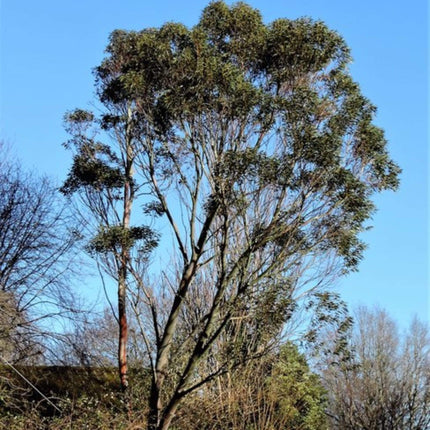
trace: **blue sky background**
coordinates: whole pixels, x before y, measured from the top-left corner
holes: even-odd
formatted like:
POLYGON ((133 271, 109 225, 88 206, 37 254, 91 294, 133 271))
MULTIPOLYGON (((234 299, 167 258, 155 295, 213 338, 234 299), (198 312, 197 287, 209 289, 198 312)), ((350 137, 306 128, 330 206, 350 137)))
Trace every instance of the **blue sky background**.
MULTIPOLYGON (((360 303, 385 307, 404 327, 414 313, 423 319, 429 319, 428 236, 428 52, 428 9, 426 0, 402 2, 384 0, 352 2, 336 0, 304 0, 274 1, 248 0, 249 4, 260 10, 266 23, 283 16, 292 19, 304 16, 320 19, 342 35, 351 49, 354 60, 350 72, 360 84, 363 92, 378 108, 376 123, 385 129, 391 154, 403 169, 401 188, 397 193, 387 192, 375 198, 378 210, 372 221, 373 229, 364 236, 369 246, 359 272, 339 281, 336 287, 352 306, 360 303)), ((92 69, 102 60, 110 32, 115 29, 139 30, 148 27, 157 27, 168 21, 178 21, 192 27, 197 21, 207 1, 143 0, 78 0, 71 2, 52 0, 2 0, 0 4, 0 39, 1 43, 0 72, 0 139, 10 143, 24 165, 61 181, 65 178, 71 159, 60 144, 67 139, 62 127, 62 118, 65 112, 76 107, 90 108, 94 95, 92 69)))

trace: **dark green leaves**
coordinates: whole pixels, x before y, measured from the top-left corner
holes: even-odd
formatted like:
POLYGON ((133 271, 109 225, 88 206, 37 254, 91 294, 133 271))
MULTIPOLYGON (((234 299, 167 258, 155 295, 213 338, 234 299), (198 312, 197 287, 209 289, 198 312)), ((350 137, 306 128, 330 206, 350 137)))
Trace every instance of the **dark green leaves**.
POLYGON ((119 168, 109 166, 104 160, 92 159, 85 155, 76 155, 73 160, 73 164, 66 181, 61 189, 61 192, 67 195, 77 191, 79 188, 89 186, 96 189, 109 188, 117 188, 122 186, 124 182, 124 178, 119 168))
POLYGON ((328 29, 326 25, 321 22, 314 22, 309 19, 301 19, 294 21, 279 18, 270 25, 267 40, 267 49, 265 53, 265 65, 275 82, 295 81, 305 78, 307 74, 320 72, 328 67, 337 68, 343 67, 349 59, 349 50, 341 37, 335 32, 328 29))
POLYGON ((280 160, 273 157, 269 157, 262 152, 258 152, 255 148, 248 148, 243 151, 226 151, 223 161, 218 165, 218 175, 228 181, 232 184, 236 182, 242 182, 253 178, 258 179, 264 183, 272 182, 276 181, 281 164, 280 160))
POLYGON ((89 247, 89 251, 101 253, 117 252, 121 249, 131 249, 138 242, 138 250, 146 254, 152 251, 158 245, 158 236, 151 228, 144 226, 126 228, 119 226, 105 227, 101 226, 97 235, 91 240, 89 247))
POLYGON ((265 44, 266 28, 262 22, 261 15, 259 11, 242 2, 239 2, 230 7, 220 0, 212 3, 204 9, 199 26, 207 36, 208 43, 212 46, 233 64, 237 65, 243 69, 245 67, 250 68, 258 61, 265 44))
MULTIPOLYGON (((67 131, 72 135, 72 139, 65 144, 66 148, 75 150, 72 167, 64 184, 60 191, 64 194, 71 194, 83 187, 91 187, 99 190, 107 188, 116 188, 121 187, 124 183, 124 176, 119 165, 119 160, 115 153, 109 146, 95 140, 90 133, 95 122, 93 113, 79 109, 70 112, 65 115, 65 123, 67 131)), ((102 121, 102 125, 115 120, 115 117, 107 115, 102 121)))
MULTIPOLYGON (((208 195, 198 197, 199 202, 209 201, 205 209, 215 206, 236 217, 244 217, 249 239, 254 240, 260 224, 264 226, 265 240, 278 251, 283 247, 302 253, 316 251, 340 255, 346 266, 353 269, 361 258, 363 245, 357 238, 374 210, 371 200, 373 191, 397 188, 400 170, 388 155, 383 131, 372 123, 376 109, 361 93, 359 85, 352 80, 347 67, 350 60, 349 49, 340 35, 321 22, 306 18, 297 20, 279 19, 265 26, 259 11, 242 2, 230 6, 222 1, 213 1, 205 8, 198 24, 190 29, 179 23, 166 23, 162 27, 145 29, 139 32, 118 30, 112 34, 105 59, 96 71, 98 95, 108 111, 100 121, 102 129, 110 132, 127 131, 139 157, 152 160, 150 170, 166 190, 176 188, 181 193, 193 192, 192 188, 199 180, 208 195), (265 219, 254 220, 256 210, 265 214, 265 219)), ((68 122, 74 126, 74 145, 78 149, 71 172, 62 191, 68 193, 87 186, 99 189, 120 187, 127 178, 121 176, 115 156, 87 134, 95 120, 91 113, 76 111, 69 115, 68 122)), ((163 206, 156 202, 145 206, 144 213, 152 218, 165 214, 163 206)))

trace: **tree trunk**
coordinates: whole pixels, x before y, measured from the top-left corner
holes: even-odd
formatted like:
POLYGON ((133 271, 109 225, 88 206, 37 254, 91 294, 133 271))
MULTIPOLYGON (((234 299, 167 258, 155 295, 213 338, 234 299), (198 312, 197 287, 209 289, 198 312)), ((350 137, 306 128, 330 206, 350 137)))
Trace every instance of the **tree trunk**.
POLYGON ((170 426, 171 422, 174 417, 177 407, 177 405, 176 405, 170 409, 165 413, 160 422, 158 430, 168 430, 170 426))
MULTIPOLYGON (((130 255, 130 251, 127 244, 123 244, 121 251, 119 272, 118 293, 118 309, 119 331, 118 358, 120 381, 122 390, 125 391, 128 386, 127 369, 127 348, 128 328, 126 308, 126 297, 127 293, 126 288, 128 266, 130 255)), ((130 227, 130 222, 133 199, 134 199, 134 192, 132 184, 133 168, 133 159, 131 143, 131 110, 129 107, 128 112, 128 119, 126 134, 126 155, 125 176, 123 200, 123 214, 122 227, 127 231, 130 227)))
MULTIPOLYGON (((119 331, 118 354, 118 360, 121 389, 125 391, 128 385, 127 372, 127 347, 128 327, 126 311, 126 296, 125 279, 122 274, 118 286, 118 311, 119 331)), ((122 272, 126 272, 126 269, 122 267, 122 272)))
POLYGON ((175 395, 171 400, 169 404, 163 412, 162 407, 160 396, 160 391, 156 381, 153 381, 151 388, 149 403, 148 430, 168 430, 170 426, 171 422, 174 417, 179 404, 180 400, 179 396, 175 395))
POLYGON ((150 396, 149 401, 148 426, 148 430, 159 430, 158 424, 159 426, 161 407, 160 391, 158 386, 157 381, 153 380, 151 386, 150 396))

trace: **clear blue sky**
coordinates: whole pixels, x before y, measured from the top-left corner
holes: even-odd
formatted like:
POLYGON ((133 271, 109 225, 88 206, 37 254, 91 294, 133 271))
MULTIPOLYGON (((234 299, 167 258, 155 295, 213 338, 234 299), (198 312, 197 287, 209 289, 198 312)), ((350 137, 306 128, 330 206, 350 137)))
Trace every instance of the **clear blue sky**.
MULTIPOLYGON (((337 287, 347 301, 353 305, 359 303, 383 306, 404 326, 414 312, 424 319, 429 319, 428 232, 428 62, 427 1, 411 0, 406 3, 386 0, 364 0, 357 2, 334 0, 251 0, 247 2, 260 10, 266 23, 280 17, 293 18, 304 16, 321 19, 343 36, 352 50, 354 62, 351 68, 352 75, 361 85, 363 93, 378 107, 377 124, 385 129, 391 154, 403 169, 401 188, 398 193, 386 193, 376 198, 378 211, 373 220, 373 230, 364 236, 369 246, 359 272, 339 281, 337 287)), ((34 168, 59 180, 64 179, 70 162, 69 156, 60 145, 67 138, 62 128, 62 115, 75 107, 90 108, 94 93, 92 70, 101 61, 110 32, 118 28, 138 30, 147 27, 157 27, 167 21, 179 21, 191 26, 197 22, 206 1, 146 0, 77 0, 73 1, 43 0, 2 0, 0 4, 1 84, 0 138, 12 144, 15 152, 26 167, 34 168)))

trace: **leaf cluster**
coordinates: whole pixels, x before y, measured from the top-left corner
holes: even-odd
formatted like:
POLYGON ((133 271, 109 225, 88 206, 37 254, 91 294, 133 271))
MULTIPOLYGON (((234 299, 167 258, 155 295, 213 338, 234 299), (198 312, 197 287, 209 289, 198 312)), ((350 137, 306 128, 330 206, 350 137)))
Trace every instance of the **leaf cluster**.
POLYGON ((100 190, 109 188, 113 189, 121 187, 125 183, 125 178, 120 167, 120 161, 110 146, 97 141, 92 137, 88 137, 88 131, 94 122, 94 115, 90 112, 77 109, 74 111, 70 112, 65 115, 65 120, 66 128, 72 135, 72 139, 65 144, 66 148, 74 148, 76 153, 73 158, 73 163, 65 182, 60 190, 63 194, 68 195, 72 194, 82 188, 89 187, 100 190))
POLYGON ((100 226, 98 233, 91 241, 88 247, 91 252, 101 253, 114 252, 120 249, 131 249, 138 241, 139 243, 138 251, 144 254, 150 253, 158 244, 158 236, 149 226, 136 226, 128 228, 125 228, 121 226, 114 226, 108 227, 100 226))

